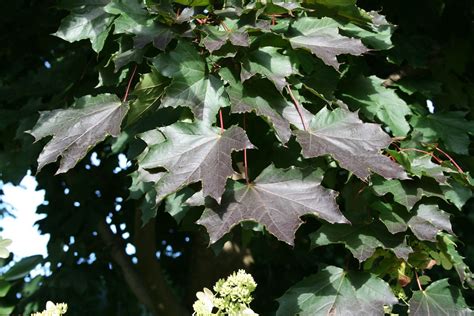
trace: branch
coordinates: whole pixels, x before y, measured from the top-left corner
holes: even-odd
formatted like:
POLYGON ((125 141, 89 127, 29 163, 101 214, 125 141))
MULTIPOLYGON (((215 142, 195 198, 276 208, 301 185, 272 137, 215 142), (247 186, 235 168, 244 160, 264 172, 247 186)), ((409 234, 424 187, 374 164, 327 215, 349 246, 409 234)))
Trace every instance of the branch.
POLYGON ((156 257, 157 246, 156 243, 156 221, 152 220, 142 227, 141 222, 140 211, 137 210, 135 218, 135 225, 134 244, 136 247, 136 253, 138 260, 137 268, 140 274, 146 282, 153 300, 154 304, 160 315, 164 315, 177 316, 190 314, 180 303, 172 289, 169 285, 165 277, 160 263, 156 257))
POLYGON ((114 235, 105 221, 100 221, 98 224, 98 232, 112 258, 120 268, 123 274, 125 280, 130 289, 139 301, 147 307, 152 313, 156 315, 158 314, 149 291, 140 276, 136 271, 128 256, 126 254, 121 241, 114 235))

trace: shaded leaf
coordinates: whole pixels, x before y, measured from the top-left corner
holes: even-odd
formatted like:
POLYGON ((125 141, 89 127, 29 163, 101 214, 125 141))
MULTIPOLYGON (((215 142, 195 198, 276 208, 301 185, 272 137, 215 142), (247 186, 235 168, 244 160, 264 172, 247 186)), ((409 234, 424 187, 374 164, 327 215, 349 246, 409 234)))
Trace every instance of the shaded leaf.
POLYGON ((176 221, 179 224, 182 220, 188 211, 191 207, 190 205, 185 203, 189 198, 196 192, 190 188, 186 188, 176 193, 174 193, 168 196, 165 201, 165 212, 169 213, 176 221))
POLYGON ((292 33, 289 37, 289 41, 293 48, 305 48, 309 50, 326 64, 339 70, 339 63, 337 59, 338 55, 343 54, 360 55, 368 51, 359 39, 350 38, 340 35, 338 29, 338 23, 333 19, 326 17, 320 19, 311 17, 306 17, 297 19, 291 26, 292 33))
POLYGON ((361 262, 372 256, 377 248, 387 249, 393 251, 398 258, 408 260, 408 255, 413 252, 412 248, 406 244, 404 235, 395 236, 391 234, 377 223, 368 225, 324 225, 317 231, 310 235, 312 246, 321 246, 338 243, 343 244, 346 248, 350 250, 354 257, 361 262))
POLYGON ((233 126, 226 130, 221 135, 218 128, 210 127, 201 122, 190 123, 176 122, 178 123, 158 129, 166 136, 166 141, 159 143, 155 145, 150 143, 148 135, 157 131, 146 132, 140 136, 149 146, 153 145, 139 162, 140 167, 145 169, 164 168, 168 171, 155 185, 157 193, 156 202, 160 202, 165 197, 192 183, 202 181, 204 196, 210 196, 216 200, 220 201, 227 180, 233 173, 231 155, 232 151, 239 151, 245 148, 253 148, 244 130, 239 127, 233 126))
POLYGON ((43 258, 40 254, 28 257, 22 258, 19 262, 15 263, 9 270, 2 275, 2 278, 7 281, 13 281, 21 279, 30 273, 30 271, 34 268, 40 263, 42 262, 43 258))
POLYGON ((407 104, 394 91, 383 86, 383 80, 375 76, 367 77, 360 77, 355 80, 351 80, 348 86, 344 89, 343 96, 346 101, 349 105, 355 105, 359 107, 367 117, 371 118, 376 117, 383 123, 387 125, 395 136, 406 136, 410 128, 405 116, 411 114, 411 111, 407 104))
POLYGON ((404 206, 410 211, 416 203, 421 200, 423 196, 432 197, 432 196, 444 199, 444 196, 437 184, 434 186, 428 182, 418 185, 412 181, 386 180, 379 178, 374 178, 372 188, 378 196, 383 196, 389 193, 393 195, 394 201, 404 206))
POLYGON ((97 0, 83 5, 72 8, 72 12, 62 20, 61 24, 58 30, 54 35, 63 39, 69 42, 73 42, 85 39, 89 39, 92 43, 92 47, 98 54, 102 49, 103 47, 113 21, 113 16, 109 14, 104 10, 104 6, 110 1, 107 0, 97 0))
POLYGON ((410 122, 413 127, 423 135, 421 142, 434 143, 441 140, 449 151, 459 154, 468 155, 469 142, 469 134, 474 136, 474 121, 468 121, 464 118, 466 114, 465 112, 448 112, 444 113, 440 113, 430 114, 426 116, 413 116, 410 122))
POLYGON ((402 167, 392 161, 387 157, 381 154, 380 150, 388 146, 391 142, 390 137, 382 131, 379 125, 375 124, 362 122, 355 113, 350 112, 340 108, 333 111, 324 108, 314 116, 308 131, 295 131, 297 140, 301 145, 304 157, 309 158, 329 154, 338 161, 342 167, 352 172, 360 178, 365 179, 369 176, 371 172, 375 172, 386 178, 393 178, 406 179, 407 176, 402 167))
POLYGON ((420 240, 436 241, 436 236, 439 232, 443 230, 453 234, 451 224, 449 219, 450 215, 447 213, 441 210, 435 205, 419 205, 415 216, 412 217, 407 223, 410 228, 417 238, 420 240))
POLYGON ((29 132, 38 140, 52 135, 53 137, 44 148, 38 159, 38 172, 42 169, 44 165, 55 162, 60 155, 62 157, 57 174, 66 172, 77 164, 87 153, 87 151, 99 142, 105 139, 107 135, 118 136, 120 132, 120 126, 122 121, 128 110, 128 105, 123 103, 115 95, 103 94, 94 97, 90 96, 86 96, 77 100, 73 108, 48 111, 42 112, 40 117, 33 129, 29 132))
POLYGON ((372 209, 373 208, 380 212, 379 217, 380 221, 386 226, 390 233, 394 234, 406 231, 408 227, 405 218, 409 214, 405 211, 400 210, 401 206, 396 207, 398 206, 393 203, 391 204, 378 201, 372 205, 372 209))
POLYGON ((233 29, 226 30, 221 27, 223 26, 208 26, 202 30, 206 35, 201 41, 202 45, 204 45, 209 52, 213 52, 218 50, 225 44, 230 41, 232 45, 237 46, 247 47, 250 45, 248 33, 245 30, 233 29))
POLYGON ((409 316, 432 316, 447 315, 451 316, 472 315, 473 311, 468 307, 459 289, 452 286, 448 283, 448 279, 444 279, 433 282, 423 291, 414 291, 412 297, 409 301, 409 316))
POLYGON ((141 118, 144 113, 158 106, 160 97, 162 97, 163 93, 168 81, 159 74, 156 70, 152 69, 152 72, 142 75, 140 81, 132 92, 132 95, 138 96, 136 97, 138 98, 131 103, 129 112, 127 116, 127 123, 130 124, 136 121, 141 118))
POLYGON ((278 299, 280 305, 277 311, 277 316, 296 315, 304 316, 331 315, 384 315, 384 305, 392 305, 397 303, 398 301, 390 289, 389 285, 381 279, 371 274, 363 272, 347 272, 340 268, 333 266, 329 266, 321 270, 318 274, 307 277, 290 288, 283 296, 278 299))
POLYGON ((162 54, 153 60, 153 65, 163 76, 172 78, 171 84, 166 88, 164 96, 160 104, 164 107, 177 107, 181 106, 190 108, 195 117, 205 122, 212 123, 215 121, 216 115, 219 109, 228 105, 228 101, 224 94, 224 86, 221 80, 214 76, 207 74, 207 67, 204 60, 193 46, 184 42, 179 42, 176 48, 168 54, 162 54))
POLYGON ((243 221, 254 221, 264 225, 268 231, 280 240, 293 246, 296 229, 304 222, 299 218, 306 214, 312 214, 332 223, 348 223, 347 219, 341 213, 335 201, 336 192, 325 188, 320 185, 320 179, 313 173, 305 173, 298 169, 277 169, 271 164, 251 184, 244 184, 234 181, 230 182, 223 197, 221 205, 213 204, 208 204, 198 223, 205 226, 210 236, 210 243, 214 243, 231 230, 231 228, 243 221))

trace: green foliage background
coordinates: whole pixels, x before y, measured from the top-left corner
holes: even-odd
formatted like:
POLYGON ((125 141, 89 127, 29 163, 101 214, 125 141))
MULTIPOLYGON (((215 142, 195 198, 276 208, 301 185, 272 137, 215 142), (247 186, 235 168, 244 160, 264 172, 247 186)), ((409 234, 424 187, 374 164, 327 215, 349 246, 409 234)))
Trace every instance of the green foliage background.
POLYGON ((37 211, 48 216, 39 222, 41 232, 51 234, 47 258, 29 257, 3 274, 0 281, 1 312, 28 313, 41 309, 47 300, 69 303, 68 315, 189 315, 196 292, 244 266, 258 283, 251 309, 263 315, 359 315, 404 314, 417 315, 469 315, 474 302, 472 274, 469 268, 473 263, 473 169, 474 35, 474 4, 470 0, 391 1, 319 0, 296 2, 110 0, 34 1, 1 2, 0 95, 0 180, 17 184, 28 170, 36 170, 40 188, 45 189, 47 203, 37 211), (49 263, 51 275, 23 279, 36 262, 49 263), (117 156, 124 153, 132 163, 125 169, 117 169, 117 156), (138 252, 130 257, 123 252, 127 243, 133 244, 138 252), (99 166, 90 162, 92 152, 101 160, 99 166), (427 109, 427 99, 434 103, 434 114, 427 109), (116 226, 117 235, 110 230, 110 223, 116 226), (243 149, 249 166, 246 172, 243 149))

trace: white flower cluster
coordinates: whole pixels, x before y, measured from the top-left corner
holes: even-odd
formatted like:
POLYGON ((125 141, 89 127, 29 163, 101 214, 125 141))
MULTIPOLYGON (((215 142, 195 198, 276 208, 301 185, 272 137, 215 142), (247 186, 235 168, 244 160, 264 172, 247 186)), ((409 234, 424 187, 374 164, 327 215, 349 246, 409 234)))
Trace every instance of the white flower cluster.
POLYGON ((194 313, 193 315, 200 316, 222 316, 226 315, 237 316, 258 316, 249 306, 249 305, 253 299, 251 293, 256 289, 256 284, 252 276, 243 270, 240 270, 236 273, 234 273, 225 280, 221 278, 214 286, 215 294, 207 288, 204 288, 203 292, 198 292, 196 295, 198 299, 193 305, 194 313))
POLYGON ((31 314, 31 316, 59 316, 64 315, 67 311, 68 307, 66 303, 58 303, 56 304, 50 301, 49 300, 46 304, 46 308, 44 311, 31 314))

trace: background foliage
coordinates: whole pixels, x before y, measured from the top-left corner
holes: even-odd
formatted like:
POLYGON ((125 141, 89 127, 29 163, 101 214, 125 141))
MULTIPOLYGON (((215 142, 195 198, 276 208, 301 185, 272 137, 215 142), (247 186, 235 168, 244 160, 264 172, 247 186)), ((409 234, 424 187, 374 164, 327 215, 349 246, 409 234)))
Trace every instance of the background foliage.
POLYGON ((0 56, 0 171, 2 181, 18 183, 28 170, 36 170, 40 188, 45 189, 47 203, 37 211, 48 215, 39 223, 42 232, 51 234, 47 258, 27 257, 0 277, 0 294, 3 311, 26 314, 41 309, 48 300, 68 303, 70 315, 98 314, 131 315, 146 314, 189 315, 196 292, 241 267, 252 273, 257 283, 252 309, 262 315, 300 315, 353 314, 468 315, 474 300, 471 267, 474 259, 473 237, 472 159, 474 126, 471 109, 474 99, 473 61, 474 5, 470 0, 391 1, 317 0, 299 2, 176 0, 117 1, 113 0, 34 1, 22 0, 0 4, 3 11, 0 56), (37 262, 50 263, 51 274, 30 279, 24 277, 37 262), (124 153, 130 162, 119 169, 118 157, 124 153), (135 245, 136 253, 127 256, 126 244, 135 245), (429 99, 435 110, 426 106, 429 99))

